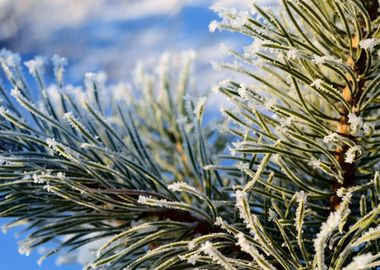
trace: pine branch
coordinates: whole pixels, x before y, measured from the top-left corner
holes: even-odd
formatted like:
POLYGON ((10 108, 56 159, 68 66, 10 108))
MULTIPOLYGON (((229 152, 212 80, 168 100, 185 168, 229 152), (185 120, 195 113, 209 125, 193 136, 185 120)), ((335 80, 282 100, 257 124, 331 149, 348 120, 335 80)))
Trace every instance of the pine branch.
MULTIPOLYGON (((357 93, 353 95, 352 94, 347 84, 342 91, 342 96, 347 103, 351 106, 353 111, 357 114, 361 113, 358 109, 357 104, 361 97, 366 83, 366 72, 368 72, 367 61, 367 52, 363 51, 357 60, 353 60, 353 56, 349 56, 345 62, 355 71, 355 79, 358 85, 357 93)), ((333 189, 334 194, 331 198, 331 209, 336 210, 340 203, 340 199, 336 192, 341 188, 348 188, 355 185, 356 173, 357 169, 354 163, 345 163, 345 156, 350 147, 346 145, 342 147, 337 147, 336 152, 336 157, 344 172, 343 177, 343 184, 336 181, 334 182, 333 189)), ((350 134, 349 112, 342 106, 341 114, 337 130, 338 134, 346 137, 355 142, 356 142, 356 138, 350 134)), ((372 20, 376 19, 378 15, 379 4, 378 1, 367 1, 366 8, 372 20)), ((355 35, 352 39, 353 49, 358 49, 360 44, 356 41, 360 38, 355 35)), ((362 21, 361 30, 365 36, 365 26, 363 21, 362 21)))
POLYGON ((19 56, 4 50, 0 53, 0 63, 8 81, 0 90, 2 96, 1 119, 0 216, 15 218, 5 229, 21 224, 28 224, 26 230, 29 234, 20 244, 21 253, 30 253, 35 247, 53 242, 59 243, 40 259, 59 253, 75 255, 75 250, 94 244, 98 254, 84 269, 193 269, 197 267, 212 269, 368 269, 380 266, 380 235, 379 231, 380 199, 379 155, 380 137, 379 107, 380 63, 379 18, 377 1, 342 0, 282 0, 282 9, 275 11, 254 4, 255 13, 230 9, 218 4, 213 7, 222 20, 210 23, 210 30, 225 29, 242 33, 252 38, 253 43, 241 52, 223 48, 235 61, 215 65, 246 77, 243 84, 239 79, 222 81, 212 89, 221 92, 233 103, 232 107, 220 109, 224 119, 218 133, 212 121, 203 121, 206 99, 193 100, 187 93, 191 86, 189 78, 192 55, 186 54, 180 74, 176 78, 171 70, 169 54, 162 55, 157 75, 146 73, 140 64, 136 72, 134 85, 107 86, 103 74, 86 74, 83 89, 64 85, 63 78, 65 60, 56 56, 54 60, 55 83, 46 89, 44 75, 44 63, 40 57, 25 63, 39 88, 40 97, 36 99, 35 89, 25 82, 19 56), (227 142, 228 152, 223 152, 227 142))

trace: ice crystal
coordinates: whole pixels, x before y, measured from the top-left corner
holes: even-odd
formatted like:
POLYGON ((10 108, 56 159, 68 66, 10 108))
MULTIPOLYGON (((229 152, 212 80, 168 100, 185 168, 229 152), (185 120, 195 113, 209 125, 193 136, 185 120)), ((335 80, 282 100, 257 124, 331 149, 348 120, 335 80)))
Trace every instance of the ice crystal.
POLYGON ((268 212, 268 221, 274 221, 277 217, 277 213, 271 209, 269 209, 268 212))
POLYGON ((141 195, 137 198, 139 199, 136 201, 140 204, 146 204, 149 198, 145 196, 141 195))
POLYGON ((250 166, 249 163, 245 162, 239 162, 236 166, 238 169, 244 172, 248 170, 249 170, 250 166))
POLYGON ((303 191, 299 191, 301 192, 297 192, 296 195, 297 202, 306 202, 307 196, 307 194, 303 191))
POLYGON ((248 23, 249 14, 248 11, 239 11, 236 16, 231 22, 231 26, 238 28, 242 27, 243 26, 248 23))
POLYGON ((238 88, 238 92, 241 98, 244 99, 248 99, 250 98, 247 88, 248 87, 244 84, 240 84, 240 87, 238 88))
POLYGON ((204 252, 206 254, 211 257, 212 260, 217 263, 224 267, 227 270, 235 270, 235 268, 228 262, 227 258, 218 251, 213 245, 210 241, 207 241, 201 245, 200 251, 204 252))
POLYGON ((169 185, 168 188, 173 191, 182 191, 188 189, 186 190, 190 190, 196 192, 195 188, 191 186, 186 183, 182 182, 176 182, 174 183, 169 185))
POLYGON ((335 133, 330 133, 330 134, 324 137, 323 138, 323 142, 326 144, 335 143, 339 143, 341 140, 341 136, 338 134, 334 132, 335 133))
POLYGON ((51 187, 49 183, 46 183, 43 188, 44 189, 48 192, 52 192, 52 191, 51 187))
POLYGON ((313 55, 311 61, 316 64, 324 64, 328 61, 339 63, 343 63, 343 60, 330 55, 321 56, 315 55, 313 55))
POLYGON ((44 73, 44 65, 45 59, 42 57, 38 56, 33 59, 25 62, 24 63, 26 67, 27 65, 30 74, 36 77, 36 76, 41 75, 44 73))
POLYGON ((308 165, 312 167, 314 169, 321 168, 322 162, 321 163, 320 159, 316 159, 313 155, 308 163, 308 165))
POLYGON ((54 70, 53 70, 58 82, 62 81, 63 76, 65 69, 66 64, 67 66, 67 59, 63 57, 58 56, 60 55, 55 54, 52 58, 53 66, 54 66, 54 70))
POLYGON ((289 51, 288 49, 287 56, 288 58, 293 60, 301 57, 302 55, 299 50, 292 48, 289 51))
POLYGON ((355 136, 356 135, 358 135, 360 131, 363 127, 363 121, 362 117, 358 116, 354 113, 349 113, 348 116, 348 123, 350 123, 350 133, 355 136))
POLYGON ((5 49, 2 49, 0 52, 0 59, 9 67, 13 68, 20 64, 21 60, 19 54, 17 54, 5 49))
MULTIPOLYGON (((289 131, 289 129, 292 125, 294 123, 295 119, 294 117, 288 117, 280 120, 280 124, 277 128, 278 131, 285 134, 289 131)), ((276 113, 273 117, 277 117, 276 113)))
POLYGON ((256 262, 260 266, 260 270, 261 269, 275 270, 275 268, 265 260, 265 259, 252 244, 249 243, 244 234, 240 232, 236 236, 237 240, 238 238, 237 244, 242 250, 243 251, 252 256, 256 262))
POLYGON ((64 180, 66 176, 65 177, 65 173, 61 172, 59 172, 58 171, 57 176, 60 180, 64 180))
POLYGON ((367 49, 371 51, 380 43, 380 39, 374 38, 368 38, 370 39, 365 39, 360 41, 359 44, 362 49, 367 49))
POLYGON ((325 82, 322 81, 324 80, 318 79, 315 80, 309 85, 316 88, 320 90, 323 90, 323 85, 321 84, 325 82))
POLYGON ((188 250, 190 250, 190 251, 194 249, 195 249, 196 245, 195 241, 194 240, 194 239, 188 242, 188 250))
POLYGON ((350 147, 347 151, 345 155, 345 162, 348 163, 352 163, 356 160, 363 154, 363 150, 361 146, 357 145, 350 147))
POLYGON ((275 99, 271 98, 269 98, 265 100, 264 103, 264 107, 268 110, 272 110, 275 106, 277 104, 275 99))
POLYGON ((379 238, 380 238, 380 225, 376 226, 378 227, 373 227, 369 229, 358 238, 352 245, 354 247, 356 247, 362 244, 363 243, 375 240, 379 238))
POLYGON ((220 29, 219 26, 219 22, 215 20, 213 20, 209 25, 209 31, 211 32, 215 32, 216 29, 220 29))
POLYGON ((27 242, 21 241, 20 240, 19 245, 18 252, 23 255, 29 256, 30 255, 32 250, 31 249, 27 242))
POLYGON ((298 206, 296 210, 295 221, 295 223, 297 231, 301 231, 302 229, 303 220, 301 218, 302 211, 304 210, 307 197, 306 193, 304 191, 300 191, 295 194, 296 195, 296 199, 299 205, 298 206))
POLYGON ((251 45, 244 47, 244 55, 247 59, 248 58, 252 57, 262 49, 263 41, 259 39, 255 39, 253 43, 251 45))
POLYGON ((314 246, 318 260, 317 261, 319 268, 324 270, 328 268, 326 266, 324 263, 324 251, 327 245, 328 240, 332 235, 338 228, 341 221, 345 215, 351 211, 348 208, 348 204, 350 203, 352 195, 348 192, 343 196, 342 201, 337 210, 333 212, 332 211, 326 221, 322 225, 319 232, 314 240, 314 246))
POLYGON ((84 78, 84 83, 87 90, 93 90, 94 87, 98 89, 99 92, 99 90, 105 82, 107 78, 107 76, 105 72, 91 73, 93 72, 86 72, 84 78))
POLYGON ((46 181, 41 178, 35 173, 32 175, 33 183, 37 184, 41 184, 46 183, 44 182, 46 181))
POLYGON ((200 255, 196 253, 192 255, 187 259, 187 262, 192 265, 195 265, 197 262, 200 256, 198 256, 200 255))
POLYGON ((235 194, 236 198, 236 206, 239 211, 241 219, 247 224, 250 224, 251 220, 251 219, 246 212, 245 204, 248 202, 248 194, 245 192, 241 190, 236 190, 235 194))
POLYGON ((380 232, 380 225, 376 226, 378 227, 371 228, 365 233, 360 237, 365 238, 371 235, 376 234, 380 232))
POLYGON ((207 100, 207 98, 205 97, 201 97, 197 102, 194 108, 193 112, 195 116, 199 119, 200 119, 202 115, 203 109, 207 100))
POLYGON ((352 260, 353 261, 341 270, 352 270, 365 269, 369 269, 367 265, 371 263, 375 258, 374 257, 371 253, 366 253, 354 257, 352 260))
POLYGON ((216 217, 214 224, 214 225, 218 226, 222 226, 224 222, 222 217, 218 216, 219 217, 216 217))
POLYGON ((55 139, 53 138, 47 138, 46 141, 47 145, 51 148, 52 148, 56 147, 57 143, 55 139))
POLYGON ((214 93, 218 93, 220 88, 218 85, 213 85, 211 89, 212 92, 214 93))
POLYGON ((312 62, 316 64, 324 64, 326 62, 324 57, 319 56, 317 55, 313 55, 312 58, 312 62))

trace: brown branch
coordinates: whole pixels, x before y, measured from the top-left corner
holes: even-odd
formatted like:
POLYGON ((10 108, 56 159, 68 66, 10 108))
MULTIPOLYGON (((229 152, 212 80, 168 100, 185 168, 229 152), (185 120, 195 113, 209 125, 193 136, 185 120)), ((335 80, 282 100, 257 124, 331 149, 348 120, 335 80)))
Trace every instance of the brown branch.
MULTIPOLYGON (((343 183, 339 183, 336 179, 333 184, 332 189, 334 193, 330 198, 330 206, 331 210, 335 210, 339 206, 341 199, 337 195, 337 190, 343 187, 346 188, 354 185, 355 183, 356 167, 355 163, 345 163, 345 157, 346 153, 349 147, 347 145, 336 147, 336 152, 335 157, 341 167, 343 171, 343 183)), ((356 63, 350 56, 347 60, 346 63, 352 67, 355 73, 355 78, 358 82, 358 91, 353 97, 347 84, 341 93, 343 98, 351 107, 354 112, 355 110, 357 101, 360 97, 362 93, 365 82, 362 75, 364 73, 366 66, 366 54, 363 50, 360 57, 356 63)), ((352 141, 356 141, 355 137, 350 134, 350 126, 348 122, 348 111, 345 107, 341 106, 340 111, 341 115, 337 127, 337 133, 342 136, 346 137, 352 140, 352 141)), ((354 37, 352 41, 354 48, 358 49, 358 42, 357 37, 354 37)))
MULTIPOLYGON (((158 209, 154 211, 147 211, 142 213, 137 219, 155 217, 160 220, 164 220, 168 219, 172 221, 182 222, 189 223, 194 223, 193 231, 202 235, 213 233, 222 232, 222 231, 219 227, 212 224, 206 220, 193 216, 190 212, 182 210, 176 209, 158 209)), ((164 195, 158 193, 140 190, 120 189, 109 189, 91 188, 85 187, 86 191, 90 192, 106 194, 110 194, 115 200, 117 195, 127 195, 136 198, 141 195, 146 196, 151 196, 156 197, 162 199, 170 200, 172 199, 164 195)))
POLYGON ((375 20, 379 15, 378 13, 379 5, 379 1, 377 0, 364 0, 364 4, 370 16, 371 20, 375 20))
MULTIPOLYGON (((339 183, 336 179, 332 186, 332 190, 334 193, 330 198, 330 206, 331 210, 335 210, 339 205, 341 200, 337 195, 337 190, 342 187, 346 188, 355 185, 356 166, 355 163, 345 163, 345 155, 349 147, 345 145, 336 148, 335 157, 343 170, 343 183, 339 183)), ((352 97, 349 87, 345 86, 341 93, 343 98, 351 107, 354 112, 356 108, 357 102, 362 94, 365 83, 363 74, 366 68, 366 63, 367 57, 366 52, 362 50, 360 57, 356 62, 351 56, 346 59, 346 63, 353 68, 355 74, 355 78, 358 82, 358 91, 352 97)), ((350 126, 348 122, 348 110, 341 105, 340 113, 341 115, 337 127, 337 133, 354 141, 355 141, 355 137, 350 134, 350 126)), ((364 4, 372 20, 376 19, 378 16, 379 2, 376 0, 365 0, 364 4)), ((357 35, 352 38, 352 44, 354 49, 359 49, 359 39, 357 35)), ((364 32, 364 24, 362 27, 364 32)))
POLYGON ((194 216, 187 211, 176 209, 165 209, 161 210, 151 211, 146 212, 139 216, 139 218, 156 217, 160 220, 164 220, 168 219, 172 221, 191 223, 194 223, 193 231, 202 235, 213 233, 222 232, 221 228, 212 224, 207 221, 194 216))

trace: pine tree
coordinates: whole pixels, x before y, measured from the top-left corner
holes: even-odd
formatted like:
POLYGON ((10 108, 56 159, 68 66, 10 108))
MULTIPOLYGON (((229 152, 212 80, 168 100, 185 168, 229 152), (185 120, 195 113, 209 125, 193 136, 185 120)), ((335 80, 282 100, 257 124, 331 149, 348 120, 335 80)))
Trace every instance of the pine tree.
POLYGON ((0 216, 15 218, 5 229, 22 224, 29 234, 20 244, 20 251, 27 254, 42 244, 52 248, 41 260, 56 253, 69 254, 89 243, 98 242, 95 258, 85 269, 326 269, 374 269, 380 266, 380 201, 379 148, 380 58, 379 2, 370 0, 283 0, 278 11, 254 5, 253 13, 226 8, 218 4, 213 7, 222 20, 210 23, 210 30, 223 29, 239 32, 252 38, 254 42, 242 52, 226 50, 236 60, 218 65, 246 77, 240 81, 225 80, 213 88, 223 94, 234 104, 231 109, 223 109, 222 132, 213 121, 202 121, 206 100, 203 96, 197 100, 190 96, 193 85, 189 77, 193 55, 186 53, 181 74, 172 74, 169 55, 163 56, 156 76, 137 68, 134 87, 128 85, 106 86, 103 74, 85 74, 84 90, 62 83, 66 59, 54 56, 55 85, 47 87, 44 77, 44 59, 38 58, 25 63, 36 82, 40 95, 37 99, 33 85, 27 84, 17 55, 3 49, 0 60, 7 81, 0 89, 3 98, 0 110, 1 122, 0 216), (225 147, 231 149, 229 154, 222 152, 225 147))

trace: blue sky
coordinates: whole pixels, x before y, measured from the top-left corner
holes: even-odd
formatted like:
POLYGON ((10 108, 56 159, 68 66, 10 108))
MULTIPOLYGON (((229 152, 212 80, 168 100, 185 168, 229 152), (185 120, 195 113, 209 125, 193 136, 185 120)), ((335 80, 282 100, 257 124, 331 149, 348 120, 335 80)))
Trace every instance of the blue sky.
MULTIPOLYGON (((18 248, 17 241, 21 239, 16 239, 15 235, 18 230, 19 229, 10 230, 7 234, 0 233, 0 269, 3 270, 52 270, 56 269, 65 270, 74 270, 81 269, 81 266, 77 265, 66 265, 60 267, 56 265, 54 257, 48 259, 40 266, 36 263, 40 256, 39 252, 33 252, 30 256, 20 255, 18 252, 18 248)), ((0 223, 0 227, 1 226, 7 223, 3 219, 0 223)))
MULTIPOLYGON (((84 73, 90 71, 103 70, 107 72, 110 81, 125 80, 139 59, 148 65, 152 65, 156 62, 159 55, 166 51, 176 53, 190 49, 194 50, 198 53, 197 69, 200 75, 199 79, 200 83, 218 79, 217 74, 213 72, 208 61, 221 59, 222 55, 219 50, 219 46, 222 41, 231 47, 240 48, 243 43, 228 33, 209 33, 208 28, 209 21, 218 18, 209 8, 216 0, 129 0, 125 1, 105 0, 27 0, 0 0, 0 22, 2 17, 2 10, 8 10, 2 6, 2 1, 12 7, 7 11, 16 13, 14 20, 8 20, 9 16, 4 15, 5 26, 0 25, 0 46, 9 48, 17 51, 28 57, 38 54, 49 56, 57 53, 68 58, 71 65, 68 73, 70 80, 80 81, 84 73), (16 29, 12 33, 1 32, 4 27, 16 29)), ((226 0, 232 6, 243 7, 244 0, 226 0)))
MULTIPOLYGON (((223 78, 223 74, 213 71, 210 64, 210 60, 219 60, 224 58, 219 49, 219 45, 222 41, 230 47, 237 49, 252 42, 246 38, 228 33, 209 33, 208 28, 209 21, 218 18, 209 8, 214 0, 129 0, 125 1, 105 0, 0 0, 0 46, 21 53, 25 61, 37 54, 49 57, 56 53, 68 58, 67 81, 75 84, 80 83, 85 72, 103 70, 107 72, 109 82, 115 82, 121 80, 128 80, 136 61, 141 60, 149 66, 153 66, 162 52, 169 51, 175 54, 181 51, 190 49, 196 51, 198 56, 196 63, 196 80, 202 88, 207 88, 218 80, 223 78)), ((28 270, 81 269, 80 265, 60 267, 55 266, 55 257, 48 259, 40 268, 36 262, 40 255, 35 251, 30 257, 20 255, 14 235, 17 230, 11 230, 5 235, 0 233, 0 270, 28 270)), ((231 6, 244 7, 242 0, 226 0, 231 6)), ((274 1, 268 0, 261 0, 269 3, 274 1)), ((5 223, 1 220, 0 225, 5 223)))

